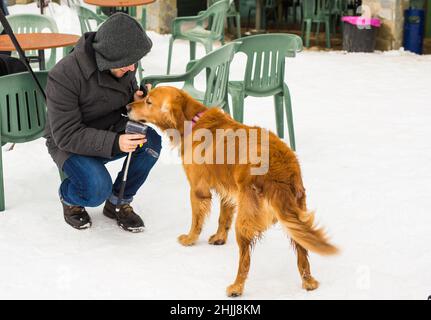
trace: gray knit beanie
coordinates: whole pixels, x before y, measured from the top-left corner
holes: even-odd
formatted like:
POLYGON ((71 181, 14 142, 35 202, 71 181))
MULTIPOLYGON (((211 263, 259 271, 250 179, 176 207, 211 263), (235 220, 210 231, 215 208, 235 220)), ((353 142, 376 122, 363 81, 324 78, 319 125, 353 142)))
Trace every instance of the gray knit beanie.
POLYGON ((93 43, 93 47, 95 51, 96 62, 99 70, 101 71, 128 66, 136 63, 152 49, 152 41, 146 34, 139 22, 130 16, 124 13, 116 13, 109 17, 100 27, 96 33, 93 43))

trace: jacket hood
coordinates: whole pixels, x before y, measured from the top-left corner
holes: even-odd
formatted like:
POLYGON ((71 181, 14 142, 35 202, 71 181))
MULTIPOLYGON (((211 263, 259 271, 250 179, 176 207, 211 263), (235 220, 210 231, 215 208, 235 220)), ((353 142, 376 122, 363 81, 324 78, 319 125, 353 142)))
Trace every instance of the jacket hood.
POLYGON ((93 73, 97 70, 96 58, 95 57, 95 52, 93 48, 93 42, 97 32, 88 32, 83 35, 80 39, 75 47, 74 51, 77 58, 78 63, 85 78, 88 80, 93 73))

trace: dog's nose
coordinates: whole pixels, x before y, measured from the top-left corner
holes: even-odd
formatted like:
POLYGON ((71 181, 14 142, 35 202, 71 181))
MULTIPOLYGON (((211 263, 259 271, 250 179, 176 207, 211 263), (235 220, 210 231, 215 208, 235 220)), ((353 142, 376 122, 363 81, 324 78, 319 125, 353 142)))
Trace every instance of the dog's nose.
POLYGON ((130 112, 132 108, 131 104, 127 104, 129 105, 126 105, 126 108, 127 112, 130 112))

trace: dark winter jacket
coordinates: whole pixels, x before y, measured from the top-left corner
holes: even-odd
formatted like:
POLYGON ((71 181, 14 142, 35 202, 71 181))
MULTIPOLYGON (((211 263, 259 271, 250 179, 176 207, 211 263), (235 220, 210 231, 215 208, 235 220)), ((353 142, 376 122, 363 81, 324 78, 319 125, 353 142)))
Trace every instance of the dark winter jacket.
POLYGON ((123 132, 127 119, 120 114, 125 113, 125 106, 133 100, 134 93, 138 88, 135 76, 136 72, 129 72, 119 79, 115 78, 109 71, 101 72, 97 69, 92 42, 96 33, 86 33, 79 41, 73 52, 61 60, 49 73, 46 89, 47 101, 47 123, 44 136, 47 140, 46 143, 49 153, 60 169, 71 154, 76 154, 106 158, 110 158, 119 151, 118 142, 118 133, 123 132))

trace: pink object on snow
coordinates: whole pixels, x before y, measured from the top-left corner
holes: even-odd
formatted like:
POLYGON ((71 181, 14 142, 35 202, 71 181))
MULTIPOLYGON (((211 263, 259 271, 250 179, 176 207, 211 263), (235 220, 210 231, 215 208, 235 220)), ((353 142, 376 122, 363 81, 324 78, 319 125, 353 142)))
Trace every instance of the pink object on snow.
POLYGON ((381 20, 376 18, 367 18, 360 16, 344 16, 343 18, 342 16, 342 21, 347 22, 354 25, 361 26, 369 26, 380 27, 381 25, 381 20))

